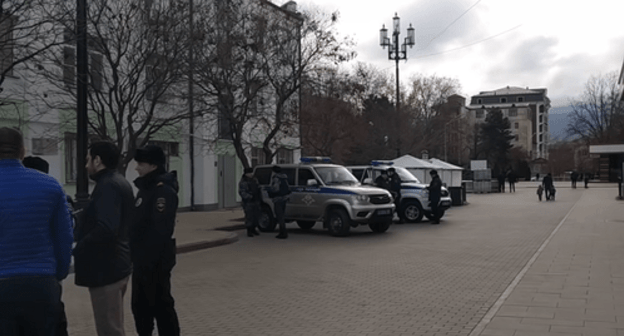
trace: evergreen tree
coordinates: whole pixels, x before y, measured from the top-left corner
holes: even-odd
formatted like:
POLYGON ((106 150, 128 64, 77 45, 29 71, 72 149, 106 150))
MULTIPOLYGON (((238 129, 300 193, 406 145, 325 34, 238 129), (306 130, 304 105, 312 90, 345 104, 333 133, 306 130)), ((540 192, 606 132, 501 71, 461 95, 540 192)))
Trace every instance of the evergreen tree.
POLYGON ((488 111, 485 121, 481 126, 480 133, 480 143, 482 158, 486 159, 489 165, 495 171, 505 170, 509 163, 509 157, 510 149, 514 146, 511 142, 515 137, 511 134, 511 126, 510 122, 502 113, 500 109, 488 111))

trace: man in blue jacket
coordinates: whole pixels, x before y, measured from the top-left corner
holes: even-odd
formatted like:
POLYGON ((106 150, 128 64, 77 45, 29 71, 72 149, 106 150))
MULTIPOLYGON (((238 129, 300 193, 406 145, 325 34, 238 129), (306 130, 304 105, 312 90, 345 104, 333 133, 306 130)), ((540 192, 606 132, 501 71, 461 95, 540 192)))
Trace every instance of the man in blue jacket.
POLYGON ((124 336, 123 311, 123 299, 132 269, 129 244, 129 230, 132 218, 134 205, 132 188, 128 181, 116 170, 121 155, 117 146, 109 142, 94 142, 89 148, 86 167, 91 179, 95 181, 96 185, 90 197, 89 203, 79 219, 75 230, 76 244, 74 251, 75 285, 89 287, 97 333, 101 336, 124 336))
POLYGON ((72 240, 72 225, 64 191, 58 181, 48 175, 24 167, 20 160, 24 157, 25 151, 23 137, 19 131, 11 128, 3 127, 0 131, 0 335, 6 336, 21 335, 54 335, 59 314, 60 288, 59 281, 67 276, 70 263, 72 240))

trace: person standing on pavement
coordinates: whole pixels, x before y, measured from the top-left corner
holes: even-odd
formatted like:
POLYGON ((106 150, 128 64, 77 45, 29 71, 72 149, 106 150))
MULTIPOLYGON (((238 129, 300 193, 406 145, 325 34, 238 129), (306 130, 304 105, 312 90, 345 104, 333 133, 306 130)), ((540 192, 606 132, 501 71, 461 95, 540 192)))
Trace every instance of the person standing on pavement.
POLYGON ((553 187, 553 182, 551 173, 548 173, 543 179, 542 184, 544 188, 545 195, 546 201, 550 200, 551 194, 553 187))
POLYGON ((572 189, 576 189, 576 185, 578 178, 578 173, 576 171, 572 171, 571 176, 571 185, 572 189))
POLYGON ((442 183, 440 178, 436 170, 432 169, 430 172, 432 179, 429 186, 427 188, 429 191, 429 198, 432 218, 431 220, 431 224, 439 224, 439 204, 441 197, 441 191, 442 183))
POLYGON ((515 192, 515 184, 517 180, 517 178, 513 170, 509 170, 508 174, 507 175, 507 179, 509 183, 509 192, 515 192))
POLYGON ((505 192, 505 176, 503 172, 501 171, 497 178, 498 182, 498 192, 503 193, 505 192))
POLYGON ((175 176, 165 170, 166 159, 163 149, 155 145, 148 145, 137 150, 133 159, 137 162, 136 170, 140 176, 133 182, 139 190, 136 197, 135 206, 135 214, 130 233, 130 245, 133 264, 132 287, 132 310, 138 335, 144 336, 152 335, 155 319, 159 335, 168 336, 180 336, 180 329, 178 317, 174 305, 174 300, 171 294, 171 272, 176 263, 176 242, 173 237, 178 203, 178 194, 179 186, 175 176))
POLYGON ((377 187, 390 191, 390 185, 388 177, 387 171, 383 170, 385 171, 381 171, 381 174, 376 178, 374 182, 377 187))
POLYGON ((259 233, 256 229, 258 226, 258 219, 260 215, 260 208, 261 194, 258 180, 255 177, 252 168, 245 168, 244 173, 239 183, 239 194, 242 199, 242 204, 245 215, 245 225, 247 229, 247 233, 248 237, 254 237, 254 235, 259 235, 259 233))
POLYGON ((124 336, 123 311, 123 300, 132 268, 129 244, 129 233, 133 212, 133 191, 131 185, 116 169, 119 162, 120 152, 117 146, 110 142, 96 142, 89 145, 86 168, 91 179, 95 181, 96 185, 91 195, 89 203, 79 218, 75 231, 76 245, 74 250, 75 280, 76 285, 89 288, 97 333, 100 336, 124 336))
POLYGON ((36 336, 51 336, 55 334, 59 318, 60 298, 61 292, 59 282, 68 275, 69 270, 73 237, 70 213, 62 186, 52 177, 32 169, 25 168, 21 162, 25 152, 23 136, 17 129, 2 127, 0 131, 0 335, 5 336, 31 335, 36 336))
POLYGON ((585 173, 584 176, 584 188, 588 189, 589 178, 590 180, 590 175, 589 173, 585 173))
MULTIPOLYGON (((65 306, 61 299, 62 297, 62 282, 59 282, 60 297, 59 302, 59 307, 58 318, 55 336, 68 336, 67 325, 67 319, 65 311, 65 306)), ((49 163, 45 160, 39 157, 27 156, 22 161, 24 167, 37 170, 45 174, 49 174, 49 163)), ((70 212, 70 214, 73 210, 74 205, 71 198, 66 194, 66 200, 67 200, 70 212)), ((71 215, 70 219, 74 218, 71 215)))
POLYGON ((277 221, 279 225, 279 233, 275 238, 282 239, 286 239, 288 236, 285 226, 285 217, 284 219, 286 204, 289 199, 290 189, 287 176, 281 172, 281 167, 276 165, 272 167, 273 174, 272 175, 271 184, 269 188, 269 195, 272 199, 274 205, 274 209, 277 221))

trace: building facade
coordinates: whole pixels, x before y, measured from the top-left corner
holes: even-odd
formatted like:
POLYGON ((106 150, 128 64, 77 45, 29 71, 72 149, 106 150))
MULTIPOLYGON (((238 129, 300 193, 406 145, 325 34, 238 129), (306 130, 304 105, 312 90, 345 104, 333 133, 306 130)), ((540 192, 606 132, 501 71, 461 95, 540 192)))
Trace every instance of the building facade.
POLYGON ((549 118, 550 100, 547 95, 547 89, 533 89, 507 86, 507 87, 492 91, 484 91, 472 97, 469 107, 471 118, 476 124, 484 122, 488 112, 495 109, 501 110, 504 117, 508 118, 511 124, 511 130, 515 138, 511 143, 516 147, 524 149, 531 160, 537 162, 548 160, 548 149, 550 138, 548 122, 549 118))

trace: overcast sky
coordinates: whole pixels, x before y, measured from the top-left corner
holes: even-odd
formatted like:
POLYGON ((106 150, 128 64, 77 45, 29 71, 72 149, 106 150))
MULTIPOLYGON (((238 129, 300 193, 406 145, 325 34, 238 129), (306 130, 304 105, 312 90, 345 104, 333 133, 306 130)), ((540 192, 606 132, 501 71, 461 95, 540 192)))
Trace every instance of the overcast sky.
MULTIPOLYGON (((408 51, 408 60, 400 62, 400 79, 405 85, 414 74, 446 76, 458 79, 462 86, 462 94, 467 97, 507 86, 546 88, 554 106, 565 105, 571 97, 578 96, 591 75, 598 75, 620 70, 624 59, 624 28, 622 20, 624 1, 618 0, 567 1, 561 0, 402 0, 299 0, 299 8, 312 4, 330 12, 338 10, 340 14, 339 34, 353 38, 357 44, 358 61, 369 63, 394 74, 394 62, 389 60, 387 52, 379 46, 379 30, 384 23, 392 33, 392 19, 396 11, 401 19, 401 40, 406 37, 409 24, 414 26, 416 34, 416 45, 408 51)), ((272 0, 280 6, 288 0, 272 0)))

